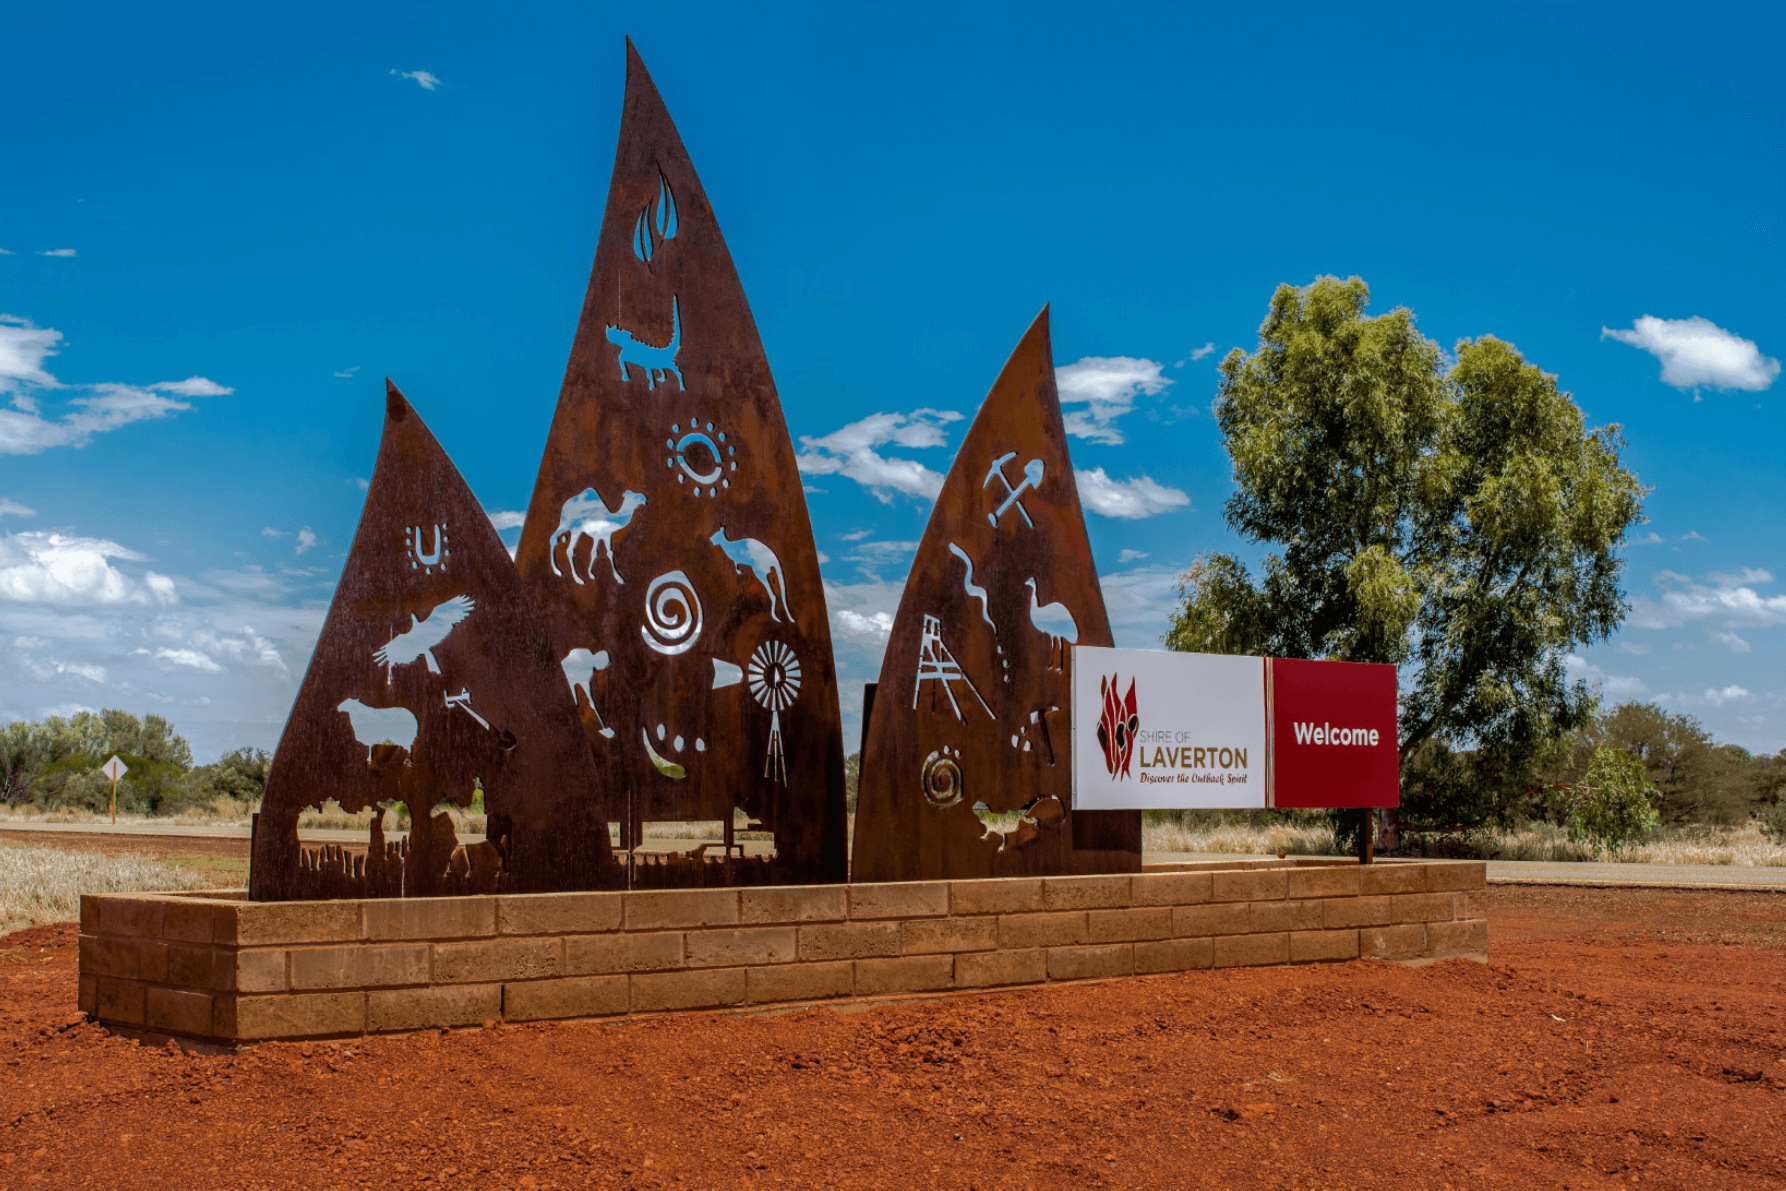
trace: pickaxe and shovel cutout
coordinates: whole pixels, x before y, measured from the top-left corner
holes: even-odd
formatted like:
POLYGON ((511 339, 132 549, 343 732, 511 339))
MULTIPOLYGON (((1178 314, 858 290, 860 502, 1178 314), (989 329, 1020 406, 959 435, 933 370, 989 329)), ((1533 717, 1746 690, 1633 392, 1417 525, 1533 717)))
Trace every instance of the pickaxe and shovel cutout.
POLYGON ((1027 524, 1033 528, 1033 521, 1018 498, 1027 490, 1036 490, 1044 476, 1044 462, 1040 459, 1031 459, 1024 465, 1022 482, 1013 487, 1003 471, 1003 465, 1015 457, 1016 452, 1011 452, 1000 457, 993 462, 982 484, 983 489, 996 477, 1003 483, 1007 490, 1007 497, 995 512, 988 514, 989 522, 996 528, 999 519, 1014 503, 1027 524))

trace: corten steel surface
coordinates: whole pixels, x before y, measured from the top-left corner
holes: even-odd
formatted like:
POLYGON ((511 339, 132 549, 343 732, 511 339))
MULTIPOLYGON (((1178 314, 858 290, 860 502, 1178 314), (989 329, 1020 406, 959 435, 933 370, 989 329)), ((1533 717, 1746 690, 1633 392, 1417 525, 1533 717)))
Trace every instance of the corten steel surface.
POLYGON ((634 843, 648 820, 723 820, 727 839, 703 857, 672 858, 635 871, 633 885, 841 881, 846 873, 843 749, 827 609, 801 479, 771 374, 741 285, 708 201, 678 134, 641 61, 629 42, 626 92, 614 172, 586 298, 519 547, 517 564, 573 682, 590 749, 634 843), (738 857, 730 846, 735 807, 775 836, 774 859, 738 857))
POLYGON ((1113 642, 1069 458, 1052 363, 1047 309, 1042 310, 1013 353, 973 422, 933 509, 892 629, 867 730, 860 779, 851 875, 860 882, 1140 870, 1140 812, 1072 812, 1068 685, 1072 643, 1109 647, 1113 642), (1007 831, 986 829, 973 809, 978 802, 996 813, 1025 812, 1007 831))
POLYGON ((401 393, 388 384, 387 417, 364 511, 325 625, 273 761, 255 831, 250 884, 254 900, 596 889, 625 883, 611 850, 598 781, 562 670, 503 544, 461 476, 401 393), (386 843, 375 821, 363 860, 334 847, 301 848, 295 831, 300 810, 332 798, 352 813, 393 798, 409 805, 413 827, 408 839, 386 843), (432 813, 440 800, 471 806, 474 780, 481 781, 489 824, 487 842, 459 849, 448 816, 432 813))

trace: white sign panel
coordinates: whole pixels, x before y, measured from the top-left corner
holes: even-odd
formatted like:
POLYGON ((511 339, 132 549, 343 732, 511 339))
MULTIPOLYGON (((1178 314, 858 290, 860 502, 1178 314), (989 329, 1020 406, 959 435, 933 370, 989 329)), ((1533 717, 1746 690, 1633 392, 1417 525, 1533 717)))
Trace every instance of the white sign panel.
POLYGON ((118 756, 114 755, 101 768, 101 772, 105 774, 115 783, 128 771, 128 767, 118 756))
POLYGON ((1072 668, 1072 717, 1075 808, 1085 809, 1263 808, 1266 804, 1267 777, 1265 659, 1254 657, 1081 647, 1074 648, 1072 668))

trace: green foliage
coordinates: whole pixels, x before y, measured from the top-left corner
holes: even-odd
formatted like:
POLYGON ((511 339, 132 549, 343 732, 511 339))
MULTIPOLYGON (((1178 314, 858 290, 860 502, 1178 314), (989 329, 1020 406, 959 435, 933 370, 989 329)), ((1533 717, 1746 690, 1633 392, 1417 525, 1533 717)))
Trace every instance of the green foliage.
POLYGON ((861 761, 861 753, 850 753, 846 758, 845 771, 847 812, 852 815, 856 814, 861 761))
POLYGON ((117 786, 118 811, 136 814, 172 813, 225 796, 249 803, 259 798, 271 757, 261 749, 238 749, 213 764, 193 769, 190 745, 163 716, 151 714, 141 718, 116 708, 97 713, 83 712, 68 718, 51 717, 41 722, 13 722, 0 727, 0 801, 11 804, 29 803, 46 808, 80 808, 103 814, 110 808, 113 784, 98 768, 115 754, 128 768, 117 786))
POLYGON ((1759 807, 1753 814, 1761 831, 1775 843, 1786 844, 1786 803, 1776 802, 1759 807))
POLYGON ((1743 822, 1764 794, 1762 787, 1769 774, 1759 760, 1737 745, 1718 745, 1696 719, 1684 714, 1670 714, 1652 703, 1626 702, 1597 717, 1576 736, 1567 765, 1559 772, 1562 780, 1579 783, 1598 750, 1612 747, 1641 758, 1646 778, 1657 789, 1655 805, 1662 821, 1673 824, 1698 823, 1735 824, 1743 822))
POLYGON ((1619 748, 1601 747, 1594 752, 1584 780, 1573 791, 1569 828, 1571 839, 1592 844, 1597 850, 1617 852, 1629 842, 1656 828, 1660 821, 1652 802, 1658 793, 1646 776, 1643 758, 1619 748))
POLYGON ((1238 482, 1225 518, 1243 538, 1273 547, 1257 583, 1233 554, 1205 555, 1183 577, 1184 603, 1165 638, 1170 649, 1391 663, 1402 667, 1400 746, 1404 769, 1402 820, 1415 828, 1461 828, 1506 816, 1538 764, 1593 714, 1596 699, 1584 684, 1568 682, 1563 662, 1573 647, 1609 636, 1626 612, 1617 546, 1641 514, 1642 487, 1619 463, 1619 428, 1588 430, 1572 398, 1508 344, 1492 337, 1459 342, 1454 363, 1418 331, 1407 309, 1367 318, 1368 288, 1362 280, 1322 278, 1305 288, 1279 287, 1252 355, 1235 350, 1223 362, 1216 412, 1238 482))

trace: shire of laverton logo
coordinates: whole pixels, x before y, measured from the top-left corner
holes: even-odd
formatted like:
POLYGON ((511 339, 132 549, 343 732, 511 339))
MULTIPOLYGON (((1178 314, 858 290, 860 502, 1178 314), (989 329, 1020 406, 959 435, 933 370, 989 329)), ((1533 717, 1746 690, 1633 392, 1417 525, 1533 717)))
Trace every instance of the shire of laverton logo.
POLYGON ((1132 678, 1126 697, 1118 697, 1119 676, 1113 674, 1109 679, 1100 678, 1100 689, 1103 706, 1096 733, 1105 757, 1107 769, 1112 779, 1130 776, 1132 753, 1139 724, 1135 684, 1132 678))

